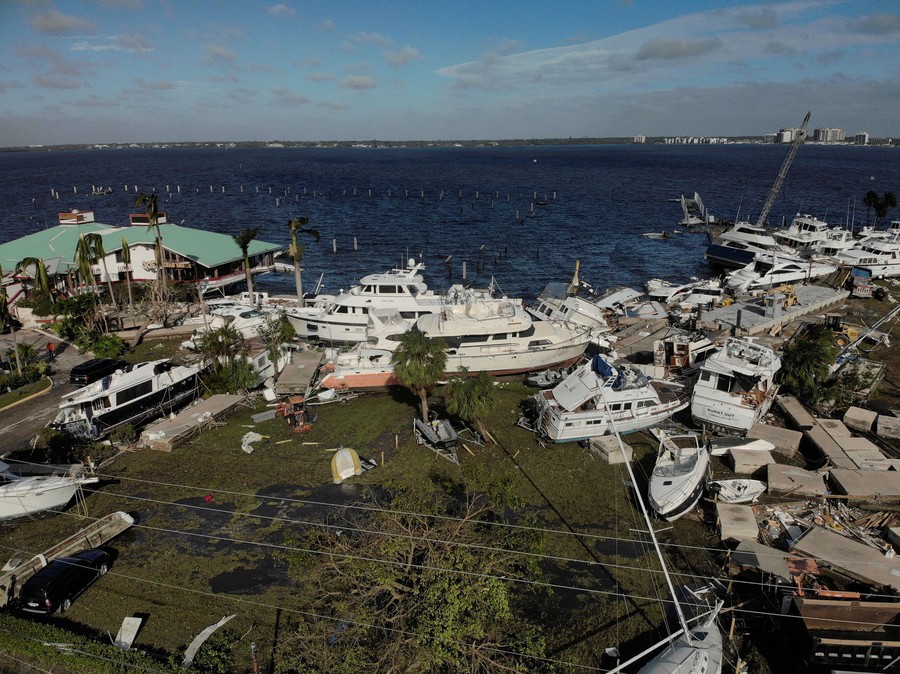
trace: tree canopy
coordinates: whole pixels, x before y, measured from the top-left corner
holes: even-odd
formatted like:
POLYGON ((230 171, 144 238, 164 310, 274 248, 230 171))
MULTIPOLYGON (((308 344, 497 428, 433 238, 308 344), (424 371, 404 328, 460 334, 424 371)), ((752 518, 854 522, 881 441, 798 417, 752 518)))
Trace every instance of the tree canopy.
POLYGON ((831 365, 833 365, 840 351, 833 331, 824 324, 815 324, 808 327, 804 334, 796 338, 785 346, 781 374, 782 385, 792 391, 802 403, 812 406, 821 398, 823 386, 828 379, 831 365))
POLYGON ((392 357, 392 362, 396 378, 415 395, 419 397, 422 419, 428 421, 428 394, 444 375, 447 361, 444 340, 431 338, 414 328, 402 335, 400 342, 392 357))
POLYGON ((493 380, 485 371, 473 377, 467 376, 465 369, 461 375, 450 380, 444 390, 444 395, 448 412, 467 422, 474 424, 483 438, 489 437, 484 424, 485 418, 489 415, 493 408, 495 400, 493 380))
POLYGON ((446 496, 432 504, 410 503, 396 496, 389 508, 344 510, 331 524, 338 522, 344 535, 338 535, 334 527, 313 529, 301 540, 292 543, 307 551, 328 551, 324 554, 302 553, 291 557, 291 572, 298 576, 298 604, 307 607, 281 640, 279 662, 291 671, 354 674, 358 672, 482 673, 555 671, 545 659, 545 642, 520 605, 540 589, 530 583, 514 583, 514 579, 541 577, 533 557, 519 553, 539 550, 541 538, 535 531, 483 526, 483 522, 498 517, 483 497, 466 496, 464 502, 446 496))

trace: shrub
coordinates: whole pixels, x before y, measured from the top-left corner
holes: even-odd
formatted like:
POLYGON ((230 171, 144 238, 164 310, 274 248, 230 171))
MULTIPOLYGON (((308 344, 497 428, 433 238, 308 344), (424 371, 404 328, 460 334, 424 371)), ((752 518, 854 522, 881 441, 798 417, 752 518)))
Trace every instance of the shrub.
POLYGON ((94 340, 90 348, 97 358, 117 358, 126 352, 128 348, 125 342, 116 334, 105 334, 94 340))

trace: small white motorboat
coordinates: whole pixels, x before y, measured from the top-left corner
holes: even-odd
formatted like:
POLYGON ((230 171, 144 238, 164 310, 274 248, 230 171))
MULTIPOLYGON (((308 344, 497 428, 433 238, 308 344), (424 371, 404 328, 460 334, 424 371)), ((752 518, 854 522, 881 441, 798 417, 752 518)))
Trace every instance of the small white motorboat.
POLYGON ((767 484, 763 481, 739 478, 737 479, 711 480, 707 484, 707 490, 718 500, 727 503, 746 503, 755 502, 767 489, 767 484))
POLYGON ((649 482, 649 503, 658 516, 669 521, 676 520, 694 507, 702 494, 709 467, 709 456, 707 448, 700 444, 698 434, 669 435, 662 431, 657 431, 660 441, 657 460, 649 482))

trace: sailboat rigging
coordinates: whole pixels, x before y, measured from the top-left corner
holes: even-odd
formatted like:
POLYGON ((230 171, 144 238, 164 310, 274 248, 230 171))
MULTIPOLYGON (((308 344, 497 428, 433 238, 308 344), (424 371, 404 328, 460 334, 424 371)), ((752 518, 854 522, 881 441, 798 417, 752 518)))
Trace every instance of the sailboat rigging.
MULTIPOLYGON (((698 618, 698 623, 693 628, 689 625, 677 595, 648 511, 638 487, 630 461, 626 459, 625 463, 634 492, 674 604, 680 628, 666 638, 610 670, 608 674, 619 672, 663 646, 665 647, 640 670, 640 674, 721 674, 722 656, 722 635, 716 621, 722 602, 718 601, 710 611, 698 618)), ((611 419, 611 427, 623 456, 628 456, 615 424, 611 419)), ((604 405, 609 405, 603 397, 604 405)))

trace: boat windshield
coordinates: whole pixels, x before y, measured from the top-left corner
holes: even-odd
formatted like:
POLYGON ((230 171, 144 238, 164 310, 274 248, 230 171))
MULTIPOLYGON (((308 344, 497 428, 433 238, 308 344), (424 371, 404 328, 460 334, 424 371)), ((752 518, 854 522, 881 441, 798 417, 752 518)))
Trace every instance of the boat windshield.
POLYGON ((654 475, 660 477, 679 477, 688 474, 692 472, 697 461, 697 454, 692 454, 687 456, 676 454, 668 449, 666 457, 658 462, 653 471, 654 475))

